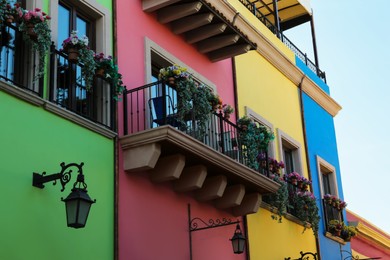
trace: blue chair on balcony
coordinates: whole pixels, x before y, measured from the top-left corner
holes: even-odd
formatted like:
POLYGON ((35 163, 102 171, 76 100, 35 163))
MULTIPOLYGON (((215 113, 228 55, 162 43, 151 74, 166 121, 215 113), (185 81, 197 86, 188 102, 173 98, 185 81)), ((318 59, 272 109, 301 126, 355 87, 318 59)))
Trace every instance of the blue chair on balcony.
POLYGON ((164 96, 160 96, 152 98, 148 101, 150 110, 151 120, 151 128, 153 128, 153 124, 155 123, 159 126, 168 124, 174 127, 178 127, 180 125, 177 119, 177 112, 174 106, 174 104, 170 96, 166 94, 165 99, 165 108, 167 109, 164 109, 164 96))

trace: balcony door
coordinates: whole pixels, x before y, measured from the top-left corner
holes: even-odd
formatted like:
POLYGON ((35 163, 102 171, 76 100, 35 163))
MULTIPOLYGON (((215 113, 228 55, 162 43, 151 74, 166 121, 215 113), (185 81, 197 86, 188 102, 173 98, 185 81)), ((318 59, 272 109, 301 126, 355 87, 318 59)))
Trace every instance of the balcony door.
MULTIPOLYGON (((57 86, 54 99, 58 104, 83 116, 92 119, 96 119, 97 115, 97 108, 96 99, 94 91, 87 91, 84 80, 81 77, 81 68, 80 64, 71 64, 64 56, 57 56, 57 86)), ((61 49, 63 40, 67 39, 70 35, 72 31, 77 31, 78 36, 81 37, 85 35, 89 38, 89 47, 94 50, 94 40, 95 38, 94 27, 95 22, 92 18, 85 14, 74 5, 60 1, 58 7, 58 28, 57 49, 61 49)))

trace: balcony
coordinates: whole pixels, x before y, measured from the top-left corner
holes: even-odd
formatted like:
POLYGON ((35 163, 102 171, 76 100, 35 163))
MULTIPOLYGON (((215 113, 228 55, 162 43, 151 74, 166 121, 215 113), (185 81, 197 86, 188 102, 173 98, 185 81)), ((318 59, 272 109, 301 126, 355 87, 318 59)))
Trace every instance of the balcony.
POLYGON ((341 244, 345 244, 343 233, 344 222, 344 218, 341 210, 336 206, 332 204, 328 203, 328 201, 324 199, 322 199, 324 214, 323 213, 324 218, 325 228, 325 236, 341 244), (335 223, 336 224, 339 223, 340 227, 340 229, 338 233, 334 228, 335 223))
MULTIPOLYGON (((23 40, 22 35, 14 25, 3 25, 2 30, 0 80, 6 83, 7 88, 11 93, 15 88, 22 89, 35 96, 42 98, 38 103, 43 105, 45 102, 44 108, 83 125, 86 120, 80 120, 80 117, 92 122, 90 128, 96 129, 95 125, 111 130, 115 130, 114 118, 115 112, 115 101, 112 97, 112 87, 103 79, 95 77, 93 86, 91 90, 87 91, 81 78, 81 69, 83 65, 79 63, 77 64, 69 63, 66 54, 59 51, 52 45, 49 57, 47 60, 47 84, 45 84, 45 76, 41 78, 37 78, 37 71, 39 60, 36 53, 32 52, 32 46, 23 40), (47 98, 49 102, 45 100, 47 98)), ((18 95, 25 95, 24 92, 19 92, 18 95)))
POLYGON ((272 32, 303 62, 305 63, 307 67, 326 83, 326 76, 325 72, 320 70, 316 63, 312 61, 308 58, 306 53, 302 52, 296 45, 283 34, 283 30, 286 30, 306 22, 311 21, 311 13, 309 4, 305 1, 299 0, 290 0, 277 3, 277 9, 274 8, 271 0, 238 0, 249 10, 272 32), (279 19, 274 18, 279 16, 279 19))
POLYGON ((157 183, 172 182, 173 189, 178 192, 192 192, 198 201, 210 202, 220 209, 230 210, 235 215, 239 216, 257 212, 261 202, 262 195, 276 192, 280 185, 257 171, 246 166, 247 160, 245 153, 245 148, 240 143, 240 132, 237 126, 219 114, 211 113, 207 122, 205 131, 200 130, 197 119, 190 113, 184 116, 185 124, 178 124, 176 107, 178 96, 175 89, 161 82, 157 82, 126 91, 123 96, 124 114, 124 135, 120 140, 124 158, 123 167, 128 174, 140 172, 148 173, 152 181, 157 183))

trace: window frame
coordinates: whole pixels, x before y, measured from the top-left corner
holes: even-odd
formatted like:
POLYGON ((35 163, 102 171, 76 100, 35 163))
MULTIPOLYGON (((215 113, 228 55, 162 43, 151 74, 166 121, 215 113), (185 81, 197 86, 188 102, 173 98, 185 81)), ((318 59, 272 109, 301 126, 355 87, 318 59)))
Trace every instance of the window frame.
POLYGON ((322 158, 320 156, 316 155, 316 159, 317 169, 319 184, 320 188, 321 198, 325 195, 323 179, 322 178, 324 174, 324 169, 326 175, 330 175, 331 177, 331 181, 330 186, 332 187, 333 185, 333 189, 331 195, 335 195, 335 196, 339 197, 338 186, 336 175, 336 170, 334 166, 322 158))
MULTIPOLYGON (((247 106, 245 106, 245 113, 248 117, 252 119, 256 122, 264 126, 273 133, 275 132, 275 129, 272 123, 262 116, 254 111, 254 110, 247 106)), ((275 143, 275 139, 269 143, 268 150, 268 156, 272 158, 276 159, 276 152, 275 143)))
MULTIPOLYGON (((292 170, 303 176, 303 167, 301 151, 301 144, 293 138, 286 133, 280 129, 277 129, 277 136, 279 144, 279 154, 282 161, 285 162, 284 150, 284 146, 292 151, 293 160, 294 164, 294 169, 292 170)), ((283 169, 283 174, 287 174, 286 168, 283 169)))

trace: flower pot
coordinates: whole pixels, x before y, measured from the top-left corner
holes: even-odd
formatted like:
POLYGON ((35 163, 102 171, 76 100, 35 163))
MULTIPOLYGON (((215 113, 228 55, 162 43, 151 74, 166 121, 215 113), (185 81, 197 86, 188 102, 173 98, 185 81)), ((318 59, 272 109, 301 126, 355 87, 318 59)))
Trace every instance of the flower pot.
POLYGON ((69 62, 73 63, 77 63, 78 61, 79 53, 78 49, 74 48, 69 48, 68 51, 68 58, 69 62))
POLYGON ((26 25, 27 29, 27 35, 29 35, 30 39, 34 41, 37 41, 38 36, 37 34, 34 30, 35 25, 31 23, 29 23, 26 25))
POLYGON ((173 77, 169 77, 168 80, 168 85, 173 86, 175 86, 175 78, 173 77))
POLYGON ((291 184, 295 186, 297 185, 297 179, 293 178, 291 180, 291 184))
POLYGON ((341 235, 341 230, 335 230, 334 233, 334 235, 340 237, 341 235))
POLYGON ((229 114, 225 114, 224 117, 224 118, 228 120, 229 118, 230 120, 230 115, 229 114))
POLYGON ((99 78, 105 78, 105 72, 104 68, 100 68, 95 71, 95 76, 99 78))
POLYGON ((5 21, 7 25, 12 25, 10 24, 14 23, 14 16, 10 15, 7 15, 5 21))

